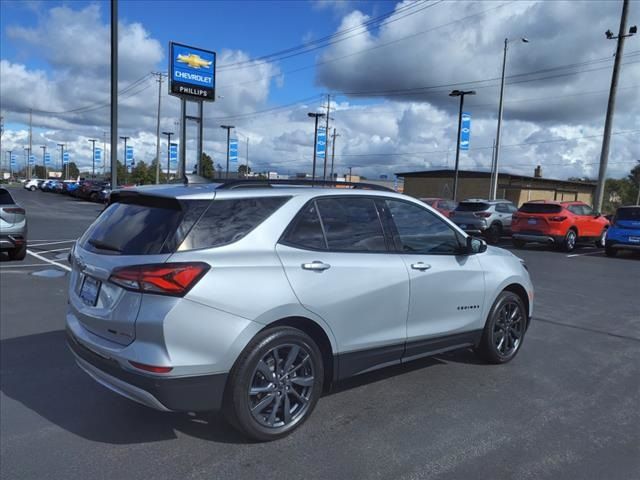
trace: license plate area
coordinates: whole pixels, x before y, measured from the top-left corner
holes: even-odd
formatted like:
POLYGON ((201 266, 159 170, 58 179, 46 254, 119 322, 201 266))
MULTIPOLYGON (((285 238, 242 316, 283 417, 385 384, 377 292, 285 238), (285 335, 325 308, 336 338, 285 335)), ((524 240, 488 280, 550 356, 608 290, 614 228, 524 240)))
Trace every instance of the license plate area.
POLYGON ((528 219, 528 224, 532 225, 536 225, 537 223, 537 219, 536 219, 530 218, 532 219, 528 219))
POLYGON ((79 295, 82 301, 87 305, 92 307, 96 306, 101 285, 100 281, 89 276, 85 276, 83 280, 79 295))
POLYGON ((629 236, 629 241, 633 243, 640 243, 640 236, 629 236))

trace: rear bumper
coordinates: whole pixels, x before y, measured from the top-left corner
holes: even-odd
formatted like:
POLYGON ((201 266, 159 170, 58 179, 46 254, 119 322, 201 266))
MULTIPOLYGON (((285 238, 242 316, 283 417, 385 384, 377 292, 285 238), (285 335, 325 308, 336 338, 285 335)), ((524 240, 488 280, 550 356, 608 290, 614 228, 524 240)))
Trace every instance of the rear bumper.
POLYGON ((99 355, 85 346, 67 329, 67 344, 74 355, 79 366, 96 381, 114 392, 132 400, 157 410, 166 411, 204 411, 221 410, 224 392, 228 374, 219 374, 184 377, 162 377, 146 375, 123 369, 117 361, 99 355))
POLYGON ((606 240, 606 246, 607 248, 611 248, 617 250, 627 250, 640 251, 640 244, 633 244, 606 240))
POLYGON ((22 232, 18 234, 4 234, 0 235, 0 250, 9 250, 20 247, 26 243, 26 239, 22 232))
POLYGON ((513 233, 512 236, 513 239, 525 241, 529 242, 544 243, 557 243, 559 237, 551 236, 553 235, 526 233, 513 233))

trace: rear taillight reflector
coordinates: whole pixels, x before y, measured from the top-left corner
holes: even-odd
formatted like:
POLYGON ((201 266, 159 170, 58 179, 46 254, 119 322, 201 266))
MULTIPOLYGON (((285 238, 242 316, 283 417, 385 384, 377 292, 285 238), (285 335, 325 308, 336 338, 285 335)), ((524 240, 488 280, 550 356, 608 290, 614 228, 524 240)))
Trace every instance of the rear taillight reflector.
POLYGON ((481 218, 487 218, 491 216, 491 213, 489 212, 478 212, 474 213, 474 216, 481 218))
POLYGON ((174 368, 172 367, 152 366, 133 361, 128 361, 132 366, 138 369, 154 373, 168 373, 174 368))
POLYGON ((6 207, 2 209, 4 212, 12 214, 18 214, 23 215, 25 214, 25 210, 22 208, 9 207, 9 208, 6 207))
POLYGON ((548 219, 551 221, 556 222, 561 222, 567 219, 567 217, 565 216, 552 216, 548 219))
POLYGON ((188 263, 174 263, 139 265, 130 267, 123 267, 115 269, 110 277, 110 281, 126 289, 143 293, 150 293, 174 296, 184 296, 202 277, 211 268, 208 264, 200 262, 190 262, 188 263))

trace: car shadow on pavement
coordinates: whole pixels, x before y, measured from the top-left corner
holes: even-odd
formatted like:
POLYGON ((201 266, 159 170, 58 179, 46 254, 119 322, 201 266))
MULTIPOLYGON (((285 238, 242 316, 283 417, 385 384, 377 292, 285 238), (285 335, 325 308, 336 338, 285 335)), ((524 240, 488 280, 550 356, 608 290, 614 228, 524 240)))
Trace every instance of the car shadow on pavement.
MULTIPOLYGON (((18 402, 50 422, 74 434, 92 441, 114 444, 135 444, 174 439, 178 432, 200 439, 224 443, 248 443, 246 439, 227 424, 221 414, 214 413, 196 414, 159 412, 121 397, 98 384, 79 369, 66 345, 64 330, 43 333, 2 340, 0 344, 0 389, 4 395, 18 402)), ((10 404, 5 402, 3 415, 16 418, 16 414, 9 413, 10 404)), ((3 430, 11 426, 4 425, 3 430)))

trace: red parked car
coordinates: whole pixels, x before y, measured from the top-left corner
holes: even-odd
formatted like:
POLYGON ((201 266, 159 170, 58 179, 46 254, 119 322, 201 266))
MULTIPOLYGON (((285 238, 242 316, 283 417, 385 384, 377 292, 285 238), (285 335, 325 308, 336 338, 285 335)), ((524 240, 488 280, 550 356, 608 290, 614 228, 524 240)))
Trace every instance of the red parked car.
POLYGON ((573 251, 578 242, 592 242, 599 247, 604 247, 605 243, 606 232, 610 224, 608 220, 583 202, 532 201, 522 205, 512 218, 512 236, 513 244, 517 247, 523 247, 528 242, 532 242, 552 244, 567 252, 573 251))
POLYGON ((420 200, 433 208, 437 210, 445 216, 450 217, 451 212, 458 206, 457 202, 450 200, 439 198, 420 198, 420 200))

